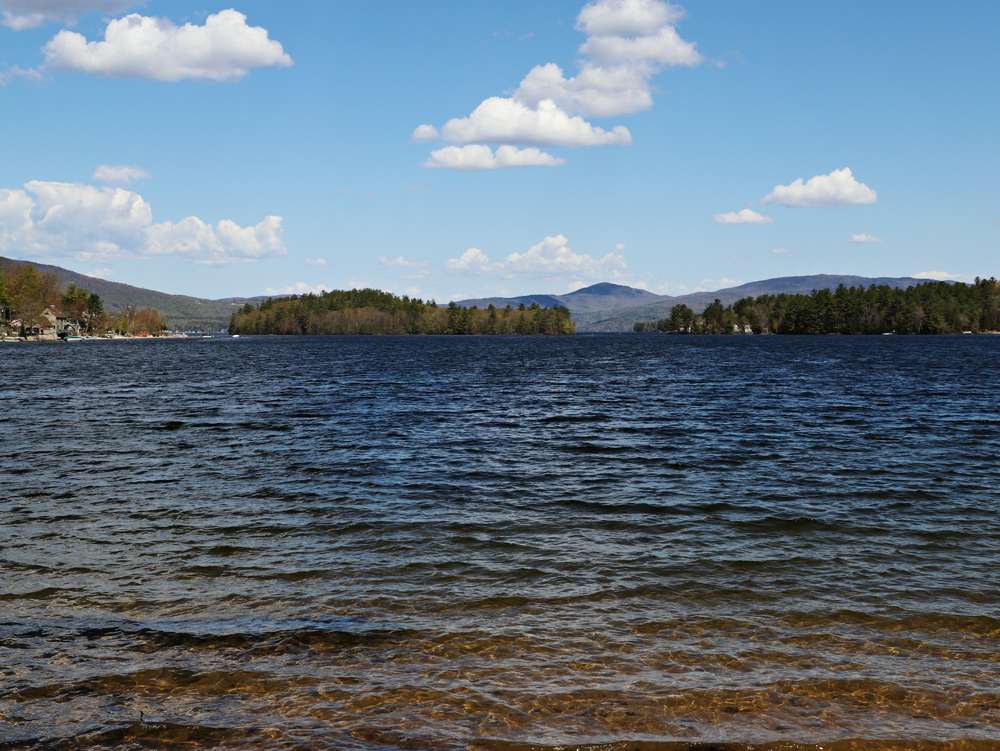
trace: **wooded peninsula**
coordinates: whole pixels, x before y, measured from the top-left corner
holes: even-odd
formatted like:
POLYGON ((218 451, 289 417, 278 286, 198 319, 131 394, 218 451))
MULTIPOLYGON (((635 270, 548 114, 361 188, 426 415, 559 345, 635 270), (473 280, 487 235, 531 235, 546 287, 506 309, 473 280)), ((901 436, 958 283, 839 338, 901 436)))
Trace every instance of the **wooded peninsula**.
POLYGON ((903 289, 886 286, 846 287, 842 284, 835 290, 820 289, 808 294, 786 294, 746 297, 726 307, 717 299, 698 316, 686 305, 674 305, 668 318, 634 324, 634 331, 686 334, 949 334, 997 332, 1000 328, 1000 285, 995 278, 981 279, 977 277, 973 284, 930 282, 903 289))
POLYGON ((372 289, 333 291, 267 300, 255 305, 248 303, 232 317, 228 331, 235 335, 264 334, 291 335, 404 335, 434 334, 449 335, 572 335, 577 330, 568 310, 563 307, 544 308, 538 305, 498 308, 491 304, 485 309, 460 306, 453 302, 446 307, 438 306, 434 300, 426 301, 372 289))

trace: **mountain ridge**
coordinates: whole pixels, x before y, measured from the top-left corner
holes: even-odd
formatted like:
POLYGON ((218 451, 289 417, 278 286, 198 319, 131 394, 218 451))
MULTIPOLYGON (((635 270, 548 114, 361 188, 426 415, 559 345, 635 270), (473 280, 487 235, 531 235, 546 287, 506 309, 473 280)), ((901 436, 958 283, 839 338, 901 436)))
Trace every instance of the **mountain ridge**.
POLYGON ((631 331, 635 322, 664 319, 674 305, 684 304, 699 313, 717 298, 726 306, 748 296, 756 297, 765 294, 808 294, 817 289, 835 289, 841 284, 848 286, 887 286, 904 288, 934 280, 911 277, 865 277, 853 275, 817 275, 782 277, 745 283, 738 286, 711 291, 696 292, 678 296, 660 295, 636 288, 604 282, 563 295, 530 295, 508 298, 481 298, 458 301, 461 305, 485 307, 491 303, 500 308, 510 304, 515 307, 522 302, 530 307, 531 301, 549 307, 554 303, 569 308, 579 331, 631 331))

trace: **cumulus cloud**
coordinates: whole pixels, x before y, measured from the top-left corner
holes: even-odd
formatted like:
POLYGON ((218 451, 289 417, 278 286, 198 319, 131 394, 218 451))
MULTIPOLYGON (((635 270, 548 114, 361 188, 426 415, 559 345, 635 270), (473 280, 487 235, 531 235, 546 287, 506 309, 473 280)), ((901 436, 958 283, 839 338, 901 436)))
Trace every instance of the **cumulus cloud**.
POLYGON ((913 273, 913 278, 922 279, 927 279, 943 281, 950 279, 955 279, 963 276, 959 274, 951 274, 941 271, 926 271, 914 274, 913 273))
POLYGON ((307 258, 304 263, 308 266, 317 267, 324 267, 328 265, 326 260, 322 258, 312 259, 307 258))
POLYGON ((886 240, 882 238, 865 234, 855 234, 849 238, 848 242, 858 244, 886 243, 886 240))
POLYGON ((626 127, 618 125, 608 131, 592 125, 581 117, 569 115, 551 100, 543 100, 534 108, 514 99, 491 97, 482 103, 469 117, 451 119, 442 129, 442 138, 454 144, 517 142, 547 146, 567 146, 626 145, 631 143, 631 135, 626 127))
POLYGON ((723 278, 719 280, 703 279, 695 292, 712 291, 716 291, 720 289, 727 289, 733 287, 739 286, 745 283, 743 280, 735 280, 727 278, 723 278))
POLYGON ((447 260, 445 270, 452 274, 488 274, 509 278, 520 276, 601 280, 621 277, 628 269, 623 255, 618 249, 597 260, 586 254, 577 254, 567 245, 568 239, 561 235, 548 237, 522 254, 512 253, 502 261, 490 262, 488 255, 479 248, 470 248, 458 258, 447 260))
POLYGON ((101 279, 108 279, 115 274, 114 270, 107 268, 97 269, 90 272, 86 272, 84 275, 92 278, 101 279))
POLYGON ((789 252, 787 248, 772 248, 772 253, 775 254, 786 254, 789 252))
POLYGON ((460 257, 446 261, 444 267, 447 272, 453 274, 467 274, 472 275, 501 273, 503 264, 495 263, 490 263, 488 256, 481 249, 473 247, 465 251, 460 257))
POLYGON ((39 26, 48 21, 71 21, 90 12, 100 12, 110 14, 116 14, 141 3, 136 0, 0 0, 0 10, 3 14, 3 25, 18 31, 39 26))
POLYGON ((566 163, 565 159, 557 158, 534 147, 521 149, 508 145, 500 146, 495 154, 488 145, 475 144, 462 147, 450 146, 433 151, 428 159, 419 166, 423 168, 444 168, 460 170, 473 170, 496 169, 507 167, 543 166, 560 166, 566 163))
POLYGON ((769 224, 774 222, 773 217, 762 215, 749 209, 744 209, 738 212, 732 212, 714 215, 713 222, 721 224, 769 224))
POLYGON ((214 227, 193 216, 177 222, 154 223, 150 206, 139 194, 120 188, 99 188, 83 184, 32 181, 17 189, 0 189, 0 251, 9 255, 52 259, 73 258, 81 262, 104 262, 117 259, 168 256, 196 263, 223 266, 233 263, 250 262, 286 254, 281 217, 269 216, 254 227, 241 227, 229 220, 223 220, 214 227))
POLYGON ((878 201, 877 192, 857 181, 848 167, 840 170, 835 170, 828 175, 817 175, 805 183, 801 177, 788 186, 777 185, 772 193, 761 199, 761 204, 777 204, 789 207, 809 207, 828 208, 874 204, 878 201))
POLYGON ((253 68, 265 66, 292 66, 293 62, 280 43, 268 38, 267 29, 247 26, 245 15, 231 9, 208 16, 203 27, 189 23, 179 27, 167 19, 132 14, 109 22, 103 42, 88 42, 82 34, 65 30, 61 31, 43 47, 46 57, 44 68, 58 72, 83 72, 110 77, 135 78, 174 82, 184 79, 226 81, 242 78, 253 68))
POLYGON ((142 179, 148 179, 152 177, 150 173, 144 169, 135 165, 122 165, 112 166, 102 165, 97 168, 93 174, 92 179, 106 184, 128 186, 135 180, 142 179))
POLYGON ((265 294, 271 296, 301 295, 310 294, 319 294, 325 291, 331 291, 331 288, 322 284, 314 286, 304 282, 296 282, 295 284, 287 286, 283 288, 273 288, 269 287, 265 289, 265 294))
POLYGON ((411 142, 416 143, 423 143, 433 141, 439 139, 440 135, 436 127, 426 124, 417 127, 411 136, 411 142))
POLYGON ((589 36, 579 48, 578 74, 567 78, 562 68, 552 63, 534 66, 510 97, 489 97, 468 117, 449 120, 440 130, 429 124, 420 125, 411 136, 413 142, 426 142, 441 138, 454 145, 484 144, 580 147, 602 145, 626 145, 632 142, 630 131, 620 124, 608 130, 591 125, 584 117, 613 117, 646 110, 653 105, 651 78, 666 66, 695 66, 704 61, 695 44, 681 39, 674 26, 684 16, 682 8, 660 0, 594 0, 581 10, 575 27, 589 36))

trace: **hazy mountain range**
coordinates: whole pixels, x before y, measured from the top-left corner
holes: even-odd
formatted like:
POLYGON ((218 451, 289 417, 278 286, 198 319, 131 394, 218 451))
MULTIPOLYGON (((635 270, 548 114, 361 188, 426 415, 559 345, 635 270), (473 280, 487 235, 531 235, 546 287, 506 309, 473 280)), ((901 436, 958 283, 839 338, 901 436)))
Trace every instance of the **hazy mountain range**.
POLYGON ((845 275, 827 275, 826 274, 777 278, 747 283, 734 287, 708 292, 697 292, 680 296, 659 295, 643 290, 617 284, 601 283, 563 295, 531 295, 509 298, 485 298, 462 300, 460 305, 485 307, 492 303, 499 308, 510 304, 515 308, 522 302, 529 307, 534 301, 543 306, 561 305, 569 309, 579 331, 631 331, 635 322, 657 320, 668 317, 670 309, 676 304, 684 304, 699 313, 716 298, 726 305, 749 296, 756 297, 765 294, 808 294, 817 289, 836 289, 839 285, 868 287, 872 284, 903 288, 930 281, 911 277, 893 278, 883 277, 873 278, 845 275))
MULTIPOLYGON (((538 304, 545 307, 559 305, 570 309, 579 331, 631 331, 634 323, 665 318, 674 305, 683 303, 699 313, 716 298, 728 305, 744 297, 766 294, 795 293, 809 294, 814 289, 834 289, 842 283, 847 286, 885 285, 904 288, 928 281, 914 278, 872 278, 843 275, 810 275, 764 280, 710 292, 698 292, 681 296, 666 296, 618 284, 600 283, 563 295, 539 294, 508 298, 479 298, 460 301, 460 305, 484 308, 492 303, 498 307, 538 304)), ((127 305, 155 308, 165 315, 171 328, 177 330, 219 330, 227 327, 232 313, 247 302, 258 302, 267 297, 210 300, 181 295, 173 295, 91 277, 56 266, 32 263, 40 273, 56 273, 64 285, 73 284, 101 296, 108 311, 119 312, 127 305)), ((18 264, 26 262, 0 258, 3 264, 18 264)))

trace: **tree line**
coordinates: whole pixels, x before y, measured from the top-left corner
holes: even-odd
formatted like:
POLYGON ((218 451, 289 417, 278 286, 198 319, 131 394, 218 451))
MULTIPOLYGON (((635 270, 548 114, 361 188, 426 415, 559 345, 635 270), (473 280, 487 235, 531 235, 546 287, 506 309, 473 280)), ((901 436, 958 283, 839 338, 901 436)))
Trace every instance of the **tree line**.
POLYGON ((255 306, 249 302, 232 316, 229 328, 230 334, 323 335, 408 335, 431 334, 464 335, 550 335, 575 333, 575 325, 568 310, 562 307, 545 308, 538 305, 498 308, 491 304, 486 309, 460 306, 453 302, 446 307, 438 306, 434 300, 428 301, 371 289, 334 291, 266 300, 255 306))
POLYGON ((1000 285, 995 278, 983 279, 977 277, 972 284, 940 282, 923 283, 904 289, 881 285, 847 287, 842 284, 835 290, 813 290, 811 294, 784 294, 747 297, 725 307, 718 298, 698 316, 684 304, 675 305, 666 319, 634 324, 635 332, 666 332, 678 334, 887 334, 948 334, 968 332, 977 333, 1000 330, 1000 285))
POLYGON ((166 326, 166 319, 155 309, 127 305, 121 313, 107 312, 101 297, 71 283, 64 289, 58 275, 52 272, 41 273, 32 264, 4 262, 0 264, 0 325, 12 331, 25 333, 40 324, 38 317, 50 306, 54 305, 79 326, 81 331, 103 334, 112 331, 122 334, 151 334, 161 332, 166 326))

